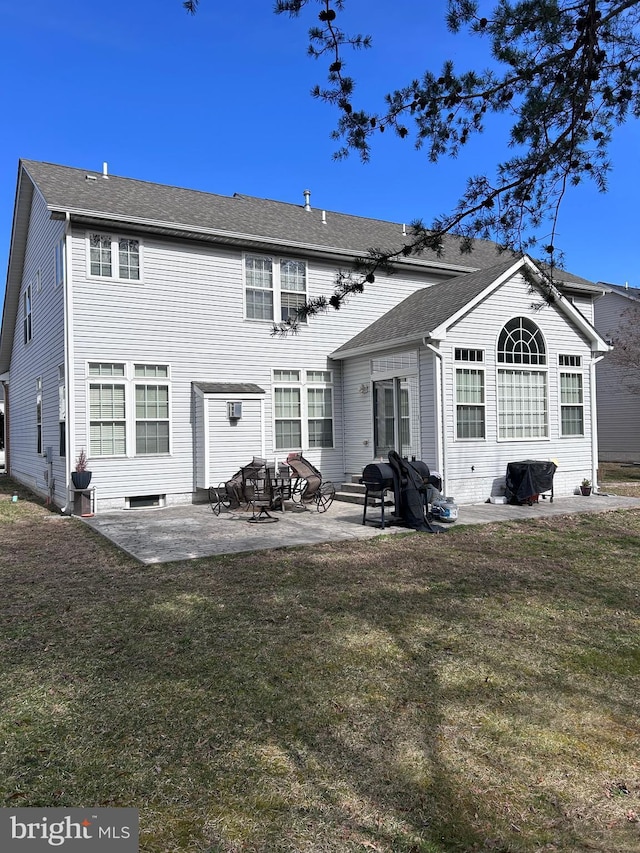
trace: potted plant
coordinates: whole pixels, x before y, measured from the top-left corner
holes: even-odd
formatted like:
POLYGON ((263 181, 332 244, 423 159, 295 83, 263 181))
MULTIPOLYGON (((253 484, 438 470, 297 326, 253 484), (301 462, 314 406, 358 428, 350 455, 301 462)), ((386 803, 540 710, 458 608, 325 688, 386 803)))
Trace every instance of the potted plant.
POLYGON ((585 478, 580 485, 580 489, 583 496, 590 496, 592 489, 592 484, 589 479, 585 478))
POLYGON ((71 472, 71 477, 75 490, 86 490, 91 482, 92 472, 87 470, 87 465, 88 461, 84 449, 82 449, 77 457, 75 471, 71 472))

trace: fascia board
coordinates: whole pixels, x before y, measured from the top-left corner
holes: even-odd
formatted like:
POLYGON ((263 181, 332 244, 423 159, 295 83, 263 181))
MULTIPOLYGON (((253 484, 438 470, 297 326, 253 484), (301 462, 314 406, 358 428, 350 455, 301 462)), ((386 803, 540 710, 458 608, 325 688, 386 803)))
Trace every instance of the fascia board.
POLYGON ((336 360, 342 360, 361 355, 365 355, 392 349, 412 343, 418 342, 423 340, 425 336, 421 334, 419 335, 414 334, 406 337, 385 340, 384 343, 368 344, 342 351, 342 352, 335 351, 329 354, 329 358, 336 360))

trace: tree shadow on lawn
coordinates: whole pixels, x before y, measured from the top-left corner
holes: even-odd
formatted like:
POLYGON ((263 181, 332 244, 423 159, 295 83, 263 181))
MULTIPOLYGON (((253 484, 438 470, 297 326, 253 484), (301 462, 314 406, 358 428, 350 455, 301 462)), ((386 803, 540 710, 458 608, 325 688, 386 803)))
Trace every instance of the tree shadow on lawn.
MULTIPOLYGON (((124 805, 141 807, 142 850, 279 851, 511 851, 599 849, 605 825, 619 853, 637 846, 637 828, 621 819, 621 806, 593 788, 629 771, 637 751, 609 734, 624 723, 637 739, 637 691, 622 687, 613 693, 603 664, 610 662, 614 632, 628 633, 638 600, 620 592, 621 573, 612 566, 577 570, 571 546, 560 550, 553 532, 538 524, 460 530, 450 537, 414 536, 142 568, 72 521, 70 527, 52 525, 47 546, 83 544, 84 552, 25 576, 11 559, 5 567, 6 638, 3 660, 8 686, 3 715, 12 744, 4 760, 7 805, 124 805), (541 554, 519 561, 511 543, 519 536, 537 537, 541 554), (575 660, 595 648, 603 655, 580 668, 575 660)), ((622 521, 608 525, 609 547, 621 557, 632 547, 622 521)), ((13 547, 35 548, 28 525, 14 533, 13 547)), ((577 540, 593 529, 581 518, 567 532, 577 540)))

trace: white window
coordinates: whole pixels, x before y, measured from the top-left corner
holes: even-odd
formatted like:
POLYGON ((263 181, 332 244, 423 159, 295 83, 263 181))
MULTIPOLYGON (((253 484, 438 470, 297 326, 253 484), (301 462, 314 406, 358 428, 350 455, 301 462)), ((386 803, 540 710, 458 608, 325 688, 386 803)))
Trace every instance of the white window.
POLYGON ((88 234, 88 273, 91 277, 104 278, 127 281, 141 281, 141 246, 139 240, 96 232, 88 234))
POLYGON ((136 450, 136 455, 161 454, 168 454, 170 426, 169 413, 169 387, 166 382, 156 381, 168 378, 168 366, 162 365, 136 364, 134 370, 136 381, 145 378, 145 382, 135 381, 136 450))
POLYGON ((32 290, 30 282, 26 287, 23 297, 23 325, 24 343, 27 344, 32 340, 32 290))
POLYGON ((91 363, 89 367, 90 384, 89 382, 90 456, 116 456, 125 455, 127 450, 126 431, 126 402, 125 365, 121 363, 91 363))
MULTIPOLYGON (((456 439, 482 439, 486 438, 485 423, 485 376, 483 368, 474 366, 456 366, 456 439)), ((459 349, 455 348, 455 358, 457 362, 470 362, 476 364, 483 361, 484 355, 482 350, 459 349)))
POLYGON ((506 440, 540 438, 548 438, 548 405, 546 361, 546 348, 542 334, 537 325, 527 318, 517 317, 508 322, 499 334, 497 355, 498 363, 510 366, 498 369, 498 434, 500 439, 506 440))
MULTIPOLYGON (((560 377, 561 436, 565 437, 584 436, 584 407, 583 378, 581 372, 570 372, 560 370, 560 377)), ((559 359, 559 366, 572 368, 581 367, 582 361, 581 356, 560 354, 559 359)))
POLYGON ((333 395, 331 371, 274 370, 274 388, 275 448, 279 450, 295 450, 333 447, 333 395))
MULTIPOLYGON (((306 265, 304 261, 281 259, 280 264, 280 302, 281 312, 280 321, 297 318, 298 309, 306 303, 306 265)), ((306 319, 302 318, 302 322, 306 322, 306 319)))
POLYGON ((64 252, 65 242, 63 237, 56 243, 54 255, 55 272, 54 283, 56 287, 61 286, 64 282, 64 252))
POLYGON ((246 255, 245 261, 246 307, 246 315, 248 319, 273 320, 273 266, 271 258, 246 255))
POLYGON ((36 451, 40 456, 43 451, 42 426, 42 378, 38 377, 36 380, 36 451))
POLYGON ((170 453, 170 402, 169 369, 168 365, 111 363, 97 362, 89 364, 90 450, 90 456, 104 456, 166 454, 170 453))
POLYGON ((244 261, 245 281, 246 317, 250 319, 273 321, 284 321, 297 315, 297 311, 307 301, 306 262, 297 260, 283 259, 277 260, 267 256, 253 255, 245 255, 244 261))

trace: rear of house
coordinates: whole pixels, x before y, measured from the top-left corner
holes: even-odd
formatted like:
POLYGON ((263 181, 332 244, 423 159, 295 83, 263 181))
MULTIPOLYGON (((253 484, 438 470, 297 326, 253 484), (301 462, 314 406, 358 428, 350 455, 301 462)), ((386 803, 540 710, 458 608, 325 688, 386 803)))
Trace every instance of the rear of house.
POLYGON ((558 490, 569 492, 582 477, 594 474, 594 361, 607 347, 591 326, 594 285, 567 274, 566 292, 546 301, 540 273, 529 259, 500 257, 492 244, 480 243, 472 256, 461 256, 453 239, 443 257, 425 256, 400 262, 393 276, 380 276, 341 310, 312 317, 292 336, 273 335, 274 323, 287 318, 308 298, 332 295, 337 269, 347 268, 372 245, 393 247, 408 238, 400 225, 241 196, 221 197, 24 160, 20 166, 0 351, 0 373, 8 393, 8 462, 12 476, 61 506, 69 506, 69 477, 79 451, 86 449, 99 507, 129 508, 197 500, 254 455, 281 460, 291 451, 301 451, 329 478, 339 483, 391 449, 419 458, 444 475, 446 490, 462 502, 485 499, 498 488, 508 462, 524 458, 559 459, 558 490))

